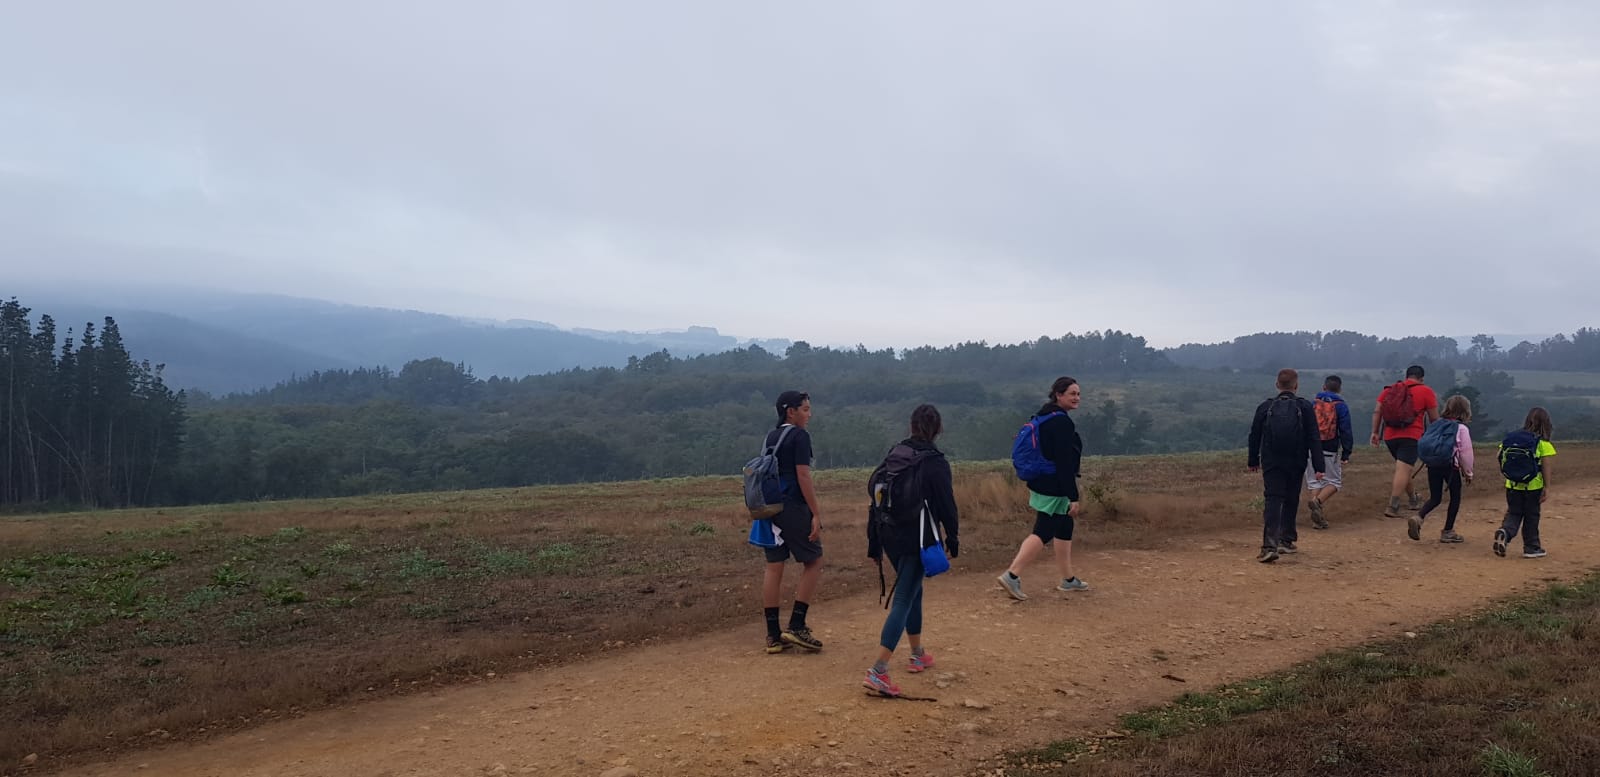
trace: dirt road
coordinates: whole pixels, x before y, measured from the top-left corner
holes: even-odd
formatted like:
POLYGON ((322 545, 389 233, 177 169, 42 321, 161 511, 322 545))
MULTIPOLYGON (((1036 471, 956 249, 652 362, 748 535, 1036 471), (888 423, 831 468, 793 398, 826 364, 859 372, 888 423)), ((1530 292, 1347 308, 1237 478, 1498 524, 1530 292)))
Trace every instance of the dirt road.
POLYGON ((1271 566, 1252 562, 1259 530, 1249 524, 1213 538, 1174 540, 1158 550, 1083 553, 1079 570, 1094 590, 1068 596, 1047 590, 1050 568, 1042 564, 1024 582, 1033 598, 1018 604, 1002 596, 989 569, 959 570, 927 584, 927 640, 939 667, 918 677, 896 669, 893 675, 907 692, 937 697, 936 704, 868 698, 859 684, 884 614, 873 597, 819 601, 810 620, 827 647, 821 654, 763 654, 761 623, 685 641, 624 649, 595 660, 543 672, 496 678, 468 687, 327 711, 195 745, 176 745, 66 772, 75 775, 254 776, 583 775, 971 774, 1004 750, 1109 728, 1120 713, 1224 682, 1259 675, 1336 647, 1399 634, 1527 587, 1578 577, 1600 564, 1600 485, 1574 483, 1555 493, 1544 514, 1547 559, 1495 558, 1488 543, 1499 516, 1490 499, 1465 511, 1459 525, 1467 544, 1439 545, 1435 518, 1418 544, 1405 538, 1404 521, 1349 517, 1354 503, 1339 504, 1331 532, 1302 530, 1302 552, 1271 566))

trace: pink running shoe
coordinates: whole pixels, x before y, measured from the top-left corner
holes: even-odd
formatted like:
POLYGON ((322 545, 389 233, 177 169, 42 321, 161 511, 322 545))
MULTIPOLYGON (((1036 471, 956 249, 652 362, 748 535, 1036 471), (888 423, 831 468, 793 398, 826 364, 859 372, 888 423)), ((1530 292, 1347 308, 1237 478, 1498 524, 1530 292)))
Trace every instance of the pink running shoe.
POLYGON ((870 690, 887 697, 896 697, 902 695, 902 690, 890 678, 887 672, 881 673, 876 672, 869 668, 863 681, 863 685, 870 690))
POLYGON ((907 671, 913 673, 919 673, 934 666, 935 662, 933 655, 929 651, 925 651, 920 656, 913 654, 909 659, 907 671))

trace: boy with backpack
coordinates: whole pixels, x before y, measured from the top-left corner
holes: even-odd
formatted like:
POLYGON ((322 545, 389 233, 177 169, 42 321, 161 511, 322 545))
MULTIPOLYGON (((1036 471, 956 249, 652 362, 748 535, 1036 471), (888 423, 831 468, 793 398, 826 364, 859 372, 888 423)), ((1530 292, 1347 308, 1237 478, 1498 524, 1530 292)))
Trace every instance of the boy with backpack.
POLYGON ((1316 479, 1314 467, 1308 464, 1305 473, 1307 487, 1311 494, 1309 505, 1313 529, 1329 529, 1324 510, 1326 503, 1342 489, 1342 469, 1349 461, 1353 447, 1353 428, 1348 405, 1341 395, 1342 379, 1336 375, 1326 376, 1322 391, 1317 394, 1314 404, 1316 421, 1321 443, 1321 454, 1325 463, 1324 477, 1316 479))
POLYGON ((1523 537, 1523 557, 1529 559, 1544 558, 1547 554, 1542 545, 1539 528, 1542 505, 1548 498, 1551 472, 1550 459, 1556 455, 1556 449, 1550 441, 1554 426, 1548 413, 1543 407, 1534 407, 1529 411, 1522 428, 1507 435, 1499 448, 1499 461, 1505 481, 1508 508, 1501 528, 1496 531, 1492 549, 1497 556, 1504 557, 1509 543, 1517 534, 1520 527, 1523 537))
POLYGON ((775 545, 763 548, 766 562, 762 591, 767 634, 766 653, 781 653, 791 645, 814 652, 824 647, 806 625, 809 603, 818 588, 822 563, 822 547, 820 541, 820 512, 811 474, 813 458, 811 438, 806 428, 812 415, 809 394, 797 391, 784 391, 776 402, 778 425, 766 435, 764 449, 773 451, 781 484, 782 510, 771 518, 775 545), (779 629, 782 582, 785 564, 790 557, 802 564, 803 569, 795 594, 793 609, 787 628, 779 629))
POLYGON ((1438 399, 1433 390, 1424 384, 1424 367, 1412 364, 1407 369, 1403 380, 1385 388, 1380 395, 1372 417, 1371 445, 1376 448, 1381 441, 1386 444, 1395 462, 1390 498, 1384 515, 1393 518, 1402 517, 1401 499, 1409 495, 1409 507, 1414 510, 1420 506, 1420 496, 1410 488, 1411 481, 1422 466, 1418 456, 1418 444, 1427 426, 1438 419, 1438 399))
POLYGON ((1264 486, 1263 541, 1257 560, 1262 563, 1273 563, 1282 555, 1297 552, 1296 514, 1298 509, 1301 478, 1309 459, 1313 482, 1323 479, 1326 465, 1314 410, 1311 403, 1297 396, 1298 374, 1294 369, 1279 370, 1276 382, 1277 396, 1263 402, 1256 410, 1248 441, 1248 471, 1262 473, 1264 486))

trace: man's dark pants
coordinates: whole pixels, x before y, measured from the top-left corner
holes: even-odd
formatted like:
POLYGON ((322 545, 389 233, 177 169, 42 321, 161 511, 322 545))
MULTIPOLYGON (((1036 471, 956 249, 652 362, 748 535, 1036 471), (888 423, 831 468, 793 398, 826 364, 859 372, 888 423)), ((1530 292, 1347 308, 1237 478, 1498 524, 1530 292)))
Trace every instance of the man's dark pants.
POLYGON ((1298 542, 1296 519, 1300 501, 1301 485, 1306 465, 1302 463, 1296 467, 1287 467, 1276 465, 1265 465, 1262 470, 1265 502, 1263 517, 1263 549, 1275 549, 1285 542, 1298 542))

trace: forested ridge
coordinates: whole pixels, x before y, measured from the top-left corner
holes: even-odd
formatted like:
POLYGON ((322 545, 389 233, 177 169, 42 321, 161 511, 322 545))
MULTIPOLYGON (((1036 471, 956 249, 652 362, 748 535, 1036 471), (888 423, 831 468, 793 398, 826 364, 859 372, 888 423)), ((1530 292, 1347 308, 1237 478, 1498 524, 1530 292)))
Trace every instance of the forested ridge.
MULTIPOLYGON (((1019 423, 1043 401, 1042 387, 1062 373, 1081 379, 1086 403, 1075 415, 1091 455, 1240 448, 1251 407, 1270 391, 1271 373, 1282 366, 1349 371, 1345 393, 1360 412, 1407 363, 1424 363, 1435 388, 1469 394, 1478 409, 1480 437, 1520 417, 1529 398, 1506 370, 1553 369, 1600 372, 1600 331, 1589 329, 1503 350, 1485 335, 1463 351, 1448 337, 1385 339, 1350 332, 1254 334, 1226 343, 1157 350, 1134 334, 1112 331, 1044 337, 1026 343, 871 350, 819 348, 798 341, 781 356, 756 346, 682 359, 663 351, 629 360, 625 367, 580 369, 522 377, 477 377, 468 365, 437 357, 390 367, 340 369, 289 377, 273 388, 221 397, 174 392, 162 382, 162 370, 126 353, 114 319, 67 330, 12 299, 0 318, 0 365, 5 383, 0 415, 4 480, 0 505, 16 509, 192 503, 735 473, 773 421, 772 397, 788 387, 811 391, 816 412, 812 426, 819 468, 871 465, 902 435, 909 408, 926 401, 942 407, 948 428, 940 444, 956 458, 1002 458, 1019 423)), ((1553 410, 1564 436, 1600 436, 1600 421, 1587 388, 1559 386, 1537 397, 1553 410)), ((1308 374, 1301 393, 1312 394, 1321 378, 1308 374)))

